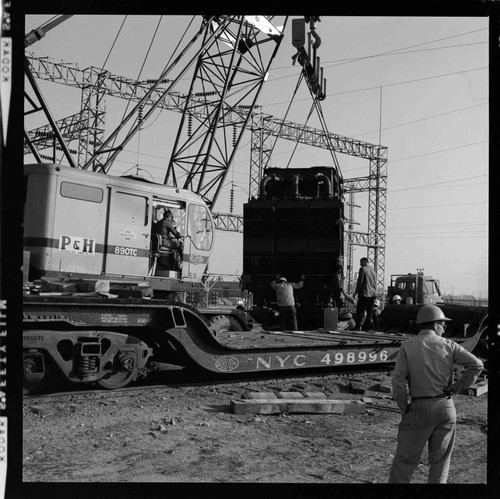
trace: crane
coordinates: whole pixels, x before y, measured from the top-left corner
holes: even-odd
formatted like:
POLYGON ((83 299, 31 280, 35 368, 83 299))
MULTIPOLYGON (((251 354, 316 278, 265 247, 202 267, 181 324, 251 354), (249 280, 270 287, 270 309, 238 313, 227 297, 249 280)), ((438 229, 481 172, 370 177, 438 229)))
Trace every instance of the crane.
MULTIPOLYGON (((55 147, 66 155, 69 164, 107 173, 122 148, 140 129, 144 116, 125 137, 120 145, 110 149, 111 137, 103 141, 103 111, 97 107, 105 94, 131 99, 136 106, 126 119, 133 121, 133 116, 145 109, 161 108, 182 112, 182 118, 164 182, 191 189, 203 197, 212 210, 222 187, 245 129, 252 129, 249 195, 257 194, 261 173, 270 158, 266 157, 267 143, 271 137, 278 137, 355 156, 370 159, 370 175, 365 178, 346 179, 344 186, 346 192, 369 192, 368 233, 346 231, 348 245, 366 246, 382 283, 384 273, 386 182, 387 148, 289 122, 260 113, 255 103, 280 44, 287 18, 278 29, 262 16, 220 16, 211 18, 204 17, 197 37, 204 36, 189 94, 184 95, 163 86, 167 71, 154 82, 134 82, 93 67, 81 72, 72 64, 53 63, 47 58, 29 58, 27 74, 80 87, 84 93, 83 103, 90 102, 93 96, 94 107, 82 105, 81 113, 25 134, 26 151, 30 151, 41 161, 37 151, 56 141, 55 147), (66 145, 72 139, 78 139, 78 149, 69 151, 66 145), (265 59, 261 53, 262 45, 270 45, 271 49, 265 59), (256 59, 251 50, 258 47, 260 58, 256 59), (78 160, 72 160, 71 151, 78 154, 78 160), (244 94, 245 99, 238 96, 238 91, 244 94), (107 160, 100 160, 107 153, 107 160)), ((298 51, 295 57, 303 65, 304 73, 312 76, 308 83, 320 99, 324 97, 325 81, 319 74, 319 64, 315 52, 321 41, 313 28, 319 17, 293 19, 294 45, 298 51), (304 50, 303 26, 308 20, 311 24, 312 44, 312 71, 304 50)), ((221 229, 241 231, 242 225, 237 216, 213 213, 221 229)), ((26 36, 31 40, 40 38, 38 29, 26 36)), ((63 20, 50 24, 51 30, 63 20)), ((41 32, 48 32, 49 24, 41 32)), ((123 123, 113 137, 124 127, 123 123)))
MULTIPOLYGON (((44 109, 55 138, 71 166, 107 173, 119 153, 155 111, 172 93, 175 86, 191 67, 195 66, 189 92, 184 102, 181 120, 164 183, 189 189, 201 196, 210 207, 214 206, 234 157, 235 152, 252 114, 262 87, 282 39, 286 18, 279 29, 263 16, 202 16, 201 26, 175 59, 143 93, 142 97, 125 116, 117 128, 101 141, 97 141, 97 147, 82 165, 74 160, 36 86, 28 60, 26 64, 26 75, 40 103, 39 109, 44 109), (200 45, 194 55, 184 62, 185 54, 201 39, 200 45), (159 87, 176 69, 166 88, 159 87), (270 45, 270 49, 264 50, 266 45, 270 45)), ((36 148, 26 131, 25 136, 27 146, 37 159, 36 148)), ((59 19, 51 25, 50 29, 66 19, 59 19)), ((36 39, 37 35, 29 34, 26 38, 30 40, 36 39)), ((44 30, 33 30, 36 34, 44 30)), ((41 140, 47 139, 41 134, 41 140)))

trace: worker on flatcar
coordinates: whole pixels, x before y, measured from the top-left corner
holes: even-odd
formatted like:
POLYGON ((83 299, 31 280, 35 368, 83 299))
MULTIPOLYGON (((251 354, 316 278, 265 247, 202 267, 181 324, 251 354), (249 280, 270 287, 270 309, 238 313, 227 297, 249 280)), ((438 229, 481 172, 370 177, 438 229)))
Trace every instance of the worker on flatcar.
POLYGON ((283 331, 287 330, 291 331, 298 330, 297 313, 295 305, 294 292, 295 289, 303 288, 305 276, 301 274, 301 279, 297 282, 287 282, 287 279, 279 274, 276 274, 276 279, 271 282, 271 287, 275 290, 277 298, 277 302, 279 313, 280 326, 283 331))

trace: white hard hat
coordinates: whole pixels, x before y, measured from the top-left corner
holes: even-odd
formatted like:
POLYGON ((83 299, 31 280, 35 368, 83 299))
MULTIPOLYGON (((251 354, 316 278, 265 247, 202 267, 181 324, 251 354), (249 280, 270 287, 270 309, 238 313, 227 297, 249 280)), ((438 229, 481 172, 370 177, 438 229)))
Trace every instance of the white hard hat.
POLYGON ((280 277, 279 280, 279 282, 287 282, 287 279, 284 277, 280 277))
POLYGON ((400 295, 395 295, 392 297, 392 301, 400 300, 401 301, 402 299, 400 295))
POLYGON ((374 306, 378 307, 379 305, 380 307, 380 303, 379 299, 375 299, 374 304, 374 306))

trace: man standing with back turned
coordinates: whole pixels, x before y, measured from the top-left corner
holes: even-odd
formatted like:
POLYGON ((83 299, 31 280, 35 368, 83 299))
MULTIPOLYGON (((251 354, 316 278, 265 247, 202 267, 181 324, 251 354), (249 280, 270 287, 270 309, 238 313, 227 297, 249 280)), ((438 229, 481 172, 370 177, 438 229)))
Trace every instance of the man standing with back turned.
POLYGON ((483 368, 483 362, 452 340, 442 338, 448 319, 439 307, 429 304, 422 307, 418 312, 416 322, 421 328, 418 335, 403 342, 398 354, 392 380, 393 393, 397 404, 402 412, 402 419, 399 426, 397 448, 390 473, 388 483, 410 483, 414 471, 420 459, 424 446, 428 442, 429 475, 427 483, 446 483, 455 439, 456 427, 456 413, 452 395, 470 387, 476 380, 483 368), (455 364, 464 366, 465 370, 458 381, 453 382, 453 369, 455 364))
POLYGON ((358 294, 358 299, 356 307, 356 315, 355 319, 356 323, 356 330, 361 331, 361 327, 364 314, 366 313, 365 323, 363 325, 363 329, 367 330, 373 326, 372 319, 374 304, 376 297, 376 274, 374 269, 368 263, 368 258, 364 257, 360 259, 360 267, 355 291, 353 294, 353 299, 358 294))
POLYGON ((280 326, 283 331, 287 330, 294 331, 298 330, 297 318, 297 314, 294 297, 294 289, 299 289, 303 287, 305 277, 302 273, 300 280, 296 283, 292 282, 287 282, 287 279, 279 274, 276 274, 276 279, 271 282, 271 287, 275 290, 277 298, 277 302, 279 313, 280 326))

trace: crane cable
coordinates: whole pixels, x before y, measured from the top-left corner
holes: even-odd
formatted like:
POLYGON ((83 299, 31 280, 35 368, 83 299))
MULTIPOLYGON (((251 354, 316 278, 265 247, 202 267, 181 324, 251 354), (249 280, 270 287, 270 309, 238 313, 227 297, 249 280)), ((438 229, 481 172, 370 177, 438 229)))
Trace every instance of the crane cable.
MULTIPOLYGON (((308 83, 308 88, 313 99, 313 102, 307 118, 300 135, 302 135, 315 107, 316 108, 321 125, 327 141, 329 145, 329 150, 331 154, 334 165, 341 179, 342 177, 340 167, 326 123, 321 106, 320 101, 314 95, 312 89, 308 83)), ((301 83, 304 78, 303 68, 299 75, 298 81, 282 122, 282 124, 284 123, 297 93, 301 83)), ((296 141, 286 168, 288 168, 295 152, 298 146, 298 141, 296 141)), ((270 149, 269 157, 271 157, 279 137, 279 133, 270 149)))
MULTIPOLYGON (((302 135, 309 119, 311 117, 314 107, 314 100, 313 102, 308 115, 306 121, 303 126, 303 127, 299 136, 299 140, 302 135)), ((288 162, 286 168, 289 168, 290 163, 293 158, 293 156, 298 146, 298 141, 295 141, 295 144, 292 152, 288 162)))
MULTIPOLYGON (((281 121, 281 127, 285 121, 288 114, 291 108, 291 106, 294 100, 300 86, 301 82, 303 78, 303 74, 304 73, 300 72, 294 92, 290 101, 288 107, 282 120, 281 121)), ((279 134, 278 134, 275 139, 270 151, 268 155, 269 159, 272 155, 278 140, 280 138, 279 134)), ((281 128, 280 131, 281 133, 281 128)))
MULTIPOLYGON (((320 102, 317 98, 313 96, 312 89, 308 86, 310 91, 313 98, 313 102, 305 123, 304 124, 299 137, 304 133, 305 129, 314 109, 316 108, 321 125, 327 141, 329 144, 329 150, 332 156, 333 162, 338 172, 340 177, 342 178, 340 167, 331 139, 326 123, 320 102)), ((287 164, 286 168, 289 168, 290 163, 296 150, 298 146, 298 141, 296 141, 295 145, 289 160, 287 164)), ((296 87, 292 101, 296 94, 299 86, 303 78, 303 73, 301 72, 298 83, 296 87)), ((289 107, 286 114, 288 115, 289 107)), ((276 144, 277 138, 275 142, 276 144)), ((274 144, 273 147, 274 150, 274 144)))
POLYGON ((339 174, 340 178, 342 178, 340 167, 335 151, 332 141, 326 122, 321 105, 321 103, 318 99, 315 99, 312 106, 316 107, 319 119, 324 133, 329 146, 329 150, 332 156, 333 162, 339 174))

